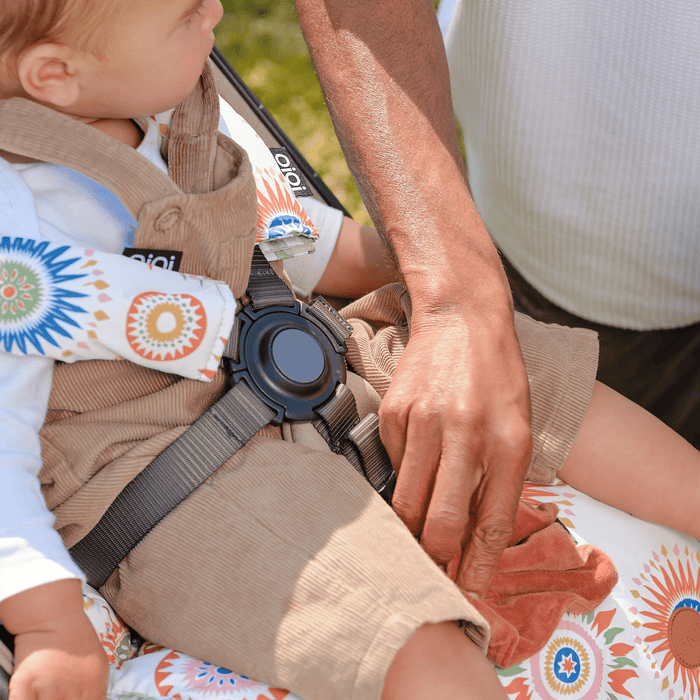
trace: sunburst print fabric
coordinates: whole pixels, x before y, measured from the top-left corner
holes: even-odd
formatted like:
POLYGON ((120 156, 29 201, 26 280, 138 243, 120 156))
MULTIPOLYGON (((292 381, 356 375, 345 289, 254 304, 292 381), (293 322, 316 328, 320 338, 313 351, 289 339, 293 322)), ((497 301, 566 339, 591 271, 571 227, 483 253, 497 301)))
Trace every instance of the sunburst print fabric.
MULTIPOLYGON (((220 99, 221 122, 219 129, 226 133, 248 153, 253 169, 257 190, 258 208, 256 241, 268 260, 287 259, 314 252, 314 243, 319 237, 318 231, 295 196, 290 185, 269 149, 251 126, 224 100, 220 99)), ((169 111, 152 117, 157 123, 161 135, 166 134, 170 128, 173 112, 169 111)))
MULTIPOLYGON (((642 521, 594 500, 562 482, 547 487, 526 483, 522 498, 534 505, 553 501, 559 508, 560 517, 578 544, 590 543, 603 549, 612 557, 620 577, 614 590, 595 611, 584 614, 566 614, 542 649, 524 662, 497 672, 509 700, 700 700, 700 542, 674 531, 642 521)), ((179 652, 146 642, 129 643, 129 633, 103 599, 86 586, 85 593, 88 615, 99 633, 112 664, 108 700, 149 700, 153 698, 185 698, 192 700, 299 700, 298 696, 237 674, 235 669, 221 668, 179 652)))
POLYGON ((196 276, 177 273, 114 254, 27 238, 5 236, 0 239, 0 350, 17 355, 41 355, 66 362, 84 359, 130 360, 146 366, 194 379, 207 380, 214 376, 232 325, 236 304, 226 284, 196 276))

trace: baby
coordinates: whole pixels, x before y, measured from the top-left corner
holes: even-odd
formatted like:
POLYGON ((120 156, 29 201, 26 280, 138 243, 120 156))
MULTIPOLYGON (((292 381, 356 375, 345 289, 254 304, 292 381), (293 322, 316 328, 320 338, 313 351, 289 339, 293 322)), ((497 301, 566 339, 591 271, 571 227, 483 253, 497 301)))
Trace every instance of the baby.
MULTIPOLYGON (((333 470, 334 461, 344 464, 334 483, 324 485, 325 499, 310 495, 310 503, 295 502, 289 525, 275 526, 282 534, 285 555, 277 554, 277 566, 296 566, 295 559, 329 561, 317 574, 292 572, 283 584, 284 575, 253 585, 257 609, 252 611, 230 573, 217 582, 208 578, 199 590, 226 590, 226 598, 196 618, 202 632, 224 655, 221 662, 301 693, 306 697, 425 697, 427 692, 461 697, 506 697, 482 652, 453 622, 472 618, 476 626, 481 618, 422 552, 409 533, 390 523, 379 525, 387 511, 336 455, 315 458, 315 452, 291 446, 292 454, 281 458, 299 472, 320 459, 333 470), (214 632, 204 618, 212 614, 229 628, 240 626, 225 610, 228 604, 250 620, 251 635, 240 634, 245 647, 258 635, 264 647, 281 647, 275 658, 251 649, 251 665, 245 670, 230 652, 227 631, 214 632), (333 539, 350 557, 340 554, 327 560, 323 533, 296 556, 286 534, 302 528, 292 539, 304 540, 303 531, 324 520, 323 510, 338 521, 333 539), (335 617, 346 616, 345 640, 338 639, 324 662, 321 652, 330 641, 312 643, 316 648, 308 662, 290 657, 310 652, 309 640, 335 617), (405 596, 392 583, 380 597, 369 589, 389 582, 404 566, 393 554, 409 547, 416 554, 405 596), (278 623, 261 623, 269 613, 290 617, 320 596, 328 599, 328 609, 282 629, 278 623), (372 579, 361 572, 371 549, 383 563, 367 565, 380 575, 375 585, 345 588, 353 577, 372 579), (372 606, 385 597, 389 607, 378 606, 379 624, 371 624, 372 606), (356 525, 342 512, 353 490, 360 494, 349 502, 356 525), (352 545, 355 528, 372 547, 352 545), (304 527, 296 511, 319 514, 304 527), (421 567, 429 573, 417 588, 412 579, 421 567), (367 537, 367 528, 385 532, 379 539, 367 537), (447 595, 435 595, 447 586, 447 595)), ((1 97, 25 97, 88 125, 133 148, 144 148, 154 129, 142 120, 177 106, 194 90, 215 40, 212 31, 223 14, 219 0, 107 0, 38 2, 11 0, 3 3, 1 97)), ((45 416, 53 364, 42 352, 34 353, 30 343, 16 356, 3 356, 2 381, 13 407, 2 416, 3 543, 1 622, 16 636, 15 669, 10 686, 13 700, 32 698, 103 699, 106 691, 107 665, 103 650, 82 609, 81 575, 50 531, 51 515, 38 507, 38 431, 45 416)), ((25 158, 3 153, 15 172, 5 170, 4 184, 19 174, 32 192, 46 241, 121 251, 127 240, 109 241, 109 211, 96 218, 80 198, 93 186, 58 169, 34 164, 25 158), (45 207, 52 178, 74 195, 45 207), (67 200, 82 202, 75 211, 59 211, 67 200)), ((220 318, 219 334, 229 335, 235 309, 234 280, 212 286, 196 278, 161 274, 182 284, 181 291, 208 300, 207 318, 220 318)), ((241 179, 239 238, 246 238, 255 219, 253 179, 236 154, 226 176, 241 179)), ((271 559, 262 564, 244 550, 264 551, 257 541, 246 543, 220 523, 212 552, 227 538, 229 551, 252 564, 264 578, 271 559)), ((160 583, 144 587, 139 599, 163 599, 165 617, 180 625, 188 608, 166 600, 160 583)), ((178 595, 192 589, 180 576, 201 567, 186 557, 178 578, 158 572, 178 595)), ((206 494, 224 493, 244 468, 224 470, 206 489, 206 494)), ((265 440, 284 446, 277 435, 272 439, 264 436, 239 453, 251 465, 265 440)), ((259 510, 266 518, 265 503, 273 503, 275 488, 286 498, 291 491, 281 475, 259 510)), ((149 277, 149 268, 124 258, 113 263, 134 274, 149 277)), ((7 306, 7 314, 21 314, 30 304, 20 298, 7 306)), ((31 211, 17 216, 27 224, 21 246, 36 232, 30 226, 31 211)), ((2 251, 9 268, 16 247, 2 251)), ((13 336, 13 326, 5 325, 4 341, 13 336)), ((259 524, 259 537, 270 526, 259 524)), ((210 357, 223 349, 211 347, 210 357)))
MULTIPOLYGON (((506 698, 499 681, 474 640, 484 645, 483 621, 454 585, 427 557, 399 521, 338 456, 285 442, 270 428, 229 461, 206 487, 206 505, 189 520, 186 504, 155 529, 103 590, 121 615, 150 638, 292 690, 306 698, 506 698), (208 593, 212 608, 192 612, 204 640, 172 638, 167 617, 185 619, 187 588, 197 586, 208 593), (318 464, 333 472, 334 479, 323 485, 324 499, 314 499, 310 489, 321 473, 304 475, 318 464), (257 491, 265 495, 243 525, 225 520, 231 511, 242 510, 257 491), (174 571, 166 568, 177 553, 183 531, 197 540, 197 549, 182 554, 174 571), (253 480, 260 460, 273 464, 272 479, 261 485, 253 480), (234 649, 226 631, 236 625, 248 650, 234 649), (307 479, 308 501, 289 485, 307 479), (158 561, 153 579, 139 564, 158 561), (286 463, 296 475, 287 483, 286 463), (192 535, 193 521, 205 528, 192 535), (273 534, 280 546, 266 547, 273 534), (194 557, 202 552, 209 567, 194 557), (316 523, 334 523, 325 531, 316 523)), ((145 155, 153 127, 143 120, 176 107, 195 90, 214 42, 212 31, 223 13, 219 0, 2 0, 0 98, 22 97, 78 120, 145 155)), ((82 609, 81 576, 67 554, 39 492, 39 431, 46 418, 54 364, 45 341, 19 346, 6 323, 1 381, 6 398, 0 419, 2 497, 0 543, 0 620, 17 637, 11 700, 60 698, 101 699, 106 695, 107 659, 82 609)), ((539 448, 549 453, 547 466, 577 488, 622 509, 699 537, 700 454, 655 419, 599 384, 592 391, 595 361, 589 349, 574 355, 587 361, 570 369, 584 389, 559 399, 578 408, 545 423, 539 448)), ((216 364, 232 325, 236 302, 246 289, 216 255, 210 258, 197 278, 145 267, 118 255, 131 241, 119 227, 112 240, 106 233, 114 205, 99 199, 100 219, 44 195, 58 185, 68 202, 90 199, 92 185, 70 174, 3 152, 2 187, 13 187, 15 220, 31 220, 32 211, 18 212, 19 192, 30 191, 39 214, 41 239, 76 250, 97 249, 101 262, 150 289, 199 298, 218 327, 205 354, 167 365, 168 374, 142 374, 154 393, 189 388, 200 378, 222 391, 216 364), (188 379, 171 384, 175 372, 188 379)), ((327 269, 347 269, 345 246, 359 231, 348 222, 327 269)), ((252 175, 242 167, 229 169, 227 177, 241 180, 240 211, 251 205, 244 181, 252 175)), ((55 484, 41 479, 55 512, 73 493, 53 494, 55 484)), ((323 275, 320 292, 348 294, 353 289, 333 285, 336 274, 323 275)), ((533 371, 531 381, 534 407, 546 404, 533 371)), ((75 539, 74 521, 61 520, 65 540, 75 539)), ((128 358, 143 367, 160 367, 139 353, 128 358)), ((111 355, 85 353, 84 360, 113 358, 124 354, 112 348, 111 355)), ((256 214, 239 222, 241 240, 247 235, 256 214)), ((62 418, 52 409, 47 417, 60 432, 62 418)), ((591 341, 574 334, 569 344, 590 347, 591 341)), ((520 320, 528 334, 550 333, 520 320)), ((85 478, 86 483, 106 463, 101 461, 85 478)), ((145 436, 121 441, 138 445, 145 436)), ((361 270, 347 279, 365 280, 361 270)), ((53 390, 61 387, 56 369, 53 390)), ((115 451, 109 465, 119 462, 115 451)))

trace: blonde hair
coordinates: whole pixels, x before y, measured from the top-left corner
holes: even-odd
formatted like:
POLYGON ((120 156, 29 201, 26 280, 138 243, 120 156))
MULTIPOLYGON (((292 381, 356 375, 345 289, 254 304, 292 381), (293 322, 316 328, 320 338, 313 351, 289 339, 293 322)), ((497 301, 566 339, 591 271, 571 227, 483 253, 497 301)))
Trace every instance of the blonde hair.
POLYGON ((110 22, 118 10, 119 3, 109 0, 0 0, 0 56, 4 62, 17 56, 24 50, 35 44, 45 41, 56 41, 68 44, 80 49, 97 53, 107 36, 110 22))

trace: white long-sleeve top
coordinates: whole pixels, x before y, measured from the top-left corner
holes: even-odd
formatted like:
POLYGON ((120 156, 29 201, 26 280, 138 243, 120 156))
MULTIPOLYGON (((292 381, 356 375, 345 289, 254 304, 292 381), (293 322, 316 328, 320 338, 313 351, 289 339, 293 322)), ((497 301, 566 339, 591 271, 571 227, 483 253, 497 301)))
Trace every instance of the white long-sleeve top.
MULTIPOLYGON (((181 358, 167 361, 168 372, 205 381, 213 375, 232 326, 236 304, 226 284, 150 266, 120 255, 123 249, 132 245, 136 222, 115 196, 95 182, 67 168, 44 163, 12 165, 0 158, 0 385, 2 393, 0 404, 0 601, 31 587, 66 578, 83 578, 53 528, 53 519, 43 500, 38 479, 41 463, 39 432, 46 416, 54 360, 117 359, 121 357, 162 370, 165 364, 129 340, 123 331, 132 301, 142 291, 176 292, 196 299, 207 311, 206 331, 181 358), (50 308, 34 314, 40 322, 29 324, 37 278, 22 279, 22 260, 30 260, 62 293, 53 295, 50 308), (12 324, 12 318, 24 316, 23 323, 12 324), (109 314, 98 313, 108 306, 109 314)), ((309 207, 326 226, 321 241, 315 241, 322 252, 316 263, 310 261, 298 286, 303 290, 322 274, 339 233, 341 217, 316 202, 309 207)), ((221 131, 244 143, 255 166, 261 142, 250 140, 234 111, 222 101, 221 131)), ((158 122, 153 121, 137 151, 167 173, 167 167, 160 154, 158 122)), ((271 157, 254 170, 270 179, 271 157)), ((302 211, 300 227, 313 226, 302 211)))
POLYGON ((533 287, 565 309, 587 319, 618 327, 643 330, 684 326, 700 321, 700 7, 695 0, 538 0, 441 0, 439 11, 447 49, 455 111, 463 131, 472 193, 478 210, 498 246, 533 287))

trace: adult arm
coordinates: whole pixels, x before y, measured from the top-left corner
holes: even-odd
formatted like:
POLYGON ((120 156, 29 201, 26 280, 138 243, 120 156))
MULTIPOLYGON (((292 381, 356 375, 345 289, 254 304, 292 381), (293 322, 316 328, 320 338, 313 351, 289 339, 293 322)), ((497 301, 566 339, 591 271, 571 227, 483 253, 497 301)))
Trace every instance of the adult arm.
POLYGON ((508 539, 531 452, 528 384, 512 321, 512 300, 498 255, 471 199, 453 122, 447 65, 433 5, 429 0, 296 0, 300 23, 326 97, 340 142, 375 225, 392 247, 413 302, 411 338, 380 411, 381 433, 399 477, 393 506, 433 558, 443 565, 466 549, 456 580, 463 588, 478 594, 485 590, 508 539))

